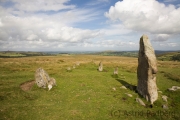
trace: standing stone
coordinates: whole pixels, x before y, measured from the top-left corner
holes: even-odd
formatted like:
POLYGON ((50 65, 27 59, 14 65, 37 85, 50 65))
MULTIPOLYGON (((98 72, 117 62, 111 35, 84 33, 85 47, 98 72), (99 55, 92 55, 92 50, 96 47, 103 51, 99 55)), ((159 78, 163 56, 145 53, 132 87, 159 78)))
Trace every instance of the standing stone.
POLYGON ((76 65, 79 66, 81 64, 78 62, 76 62, 76 65))
POLYGON ((156 81, 157 65, 156 57, 154 51, 154 49, 152 47, 147 35, 143 35, 140 39, 140 46, 138 60, 137 76, 138 80, 137 90, 139 94, 143 96, 146 100, 151 102, 152 105, 153 103, 153 102, 157 100, 158 96, 156 81))
POLYGON ((39 87, 46 88, 47 84, 49 83, 50 79, 49 75, 46 73, 46 71, 41 68, 38 68, 35 73, 35 79, 36 83, 38 86, 39 87))
POLYGON ((101 61, 99 64, 99 67, 98 69, 101 73, 103 70, 103 65, 101 61))
POLYGON ((71 71, 71 67, 69 67, 66 69, 68 73, 69 72, 71 71))
POLYGON ((118 75, 118 68, 117 66, 114 70, 114 75, 118 75))

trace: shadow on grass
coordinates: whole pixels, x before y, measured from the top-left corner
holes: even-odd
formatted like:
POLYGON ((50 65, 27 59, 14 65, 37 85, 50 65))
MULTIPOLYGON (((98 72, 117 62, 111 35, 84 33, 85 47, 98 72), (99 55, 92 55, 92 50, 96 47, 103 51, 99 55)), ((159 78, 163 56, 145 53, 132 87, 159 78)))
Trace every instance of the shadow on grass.
MULTIPOLYGON (((140 97, 138 98, 143 98, 143 96, 139 94, 136 88, 138 87, 134 85, 132 85, 130 84, 125 81, 120 79, 116 79, 116 80, 126 87, 128 89, 135 92, 136 93, 138 93, 136 94, 140 97)), ((151 104, 147 103, 146 104, 146 108, 152 108, 153 106, 151 104)))
MULTIPOLYGON (((116 79, 116 80, 126 87, 128 89, 135 92, 135 94, 136 92, 139 97, 140 98, 144 99, 144 97, 140 94, 139 94, 137 90, 137 86, 133 85, 130 84, 125 81, 120 79, 116 79)), ((151 108, 154 106, 150 104, 151 103, 146 103, 146 108, 151 108)), ((159 106, 160 106, 160 105, 159 101, 156 101, 155 104, 159 106)))
POLYGON ((120 77, 116 74, 112 74, 111 77, 114 78, 118 79, 120 77))
POLYGON ((132 90, 130 91, 135 91, 137 93, 136 87, 138 86, 132 85, 123 80, 116 78, 116 80, 126 87, 126 88, 132 90))

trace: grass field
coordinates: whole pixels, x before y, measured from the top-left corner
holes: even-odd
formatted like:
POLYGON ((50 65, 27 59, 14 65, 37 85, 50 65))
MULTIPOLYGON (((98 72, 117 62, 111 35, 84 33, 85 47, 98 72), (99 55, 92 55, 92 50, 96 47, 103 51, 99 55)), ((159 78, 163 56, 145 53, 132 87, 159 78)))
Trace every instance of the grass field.
POLYGON ((142 120, 146 119, 150 120, 159 119, 159 120, 168 119, 176 120, 180 119, 180 90, 173 92, 166 90, 174 85, 180 86, 180 62, 166 61, 158 61, 157 86, 162 93, 159 93, 159 99, 154 104, 153 108, 149 107, 149 103, 134 91, 130 89, 121 89, 120 87, 124 85, 135 86, 137 85, 137 77, 136 73, 138 58, 109 56, 87 55, 70 55, 68 56, 46 56, 34 57, 12 58, 0 58, 0 120, 66 120, 79 120, 83 119, 88 120, 107 120, 111 119, 134 120, 142 120), (20 84, 30 80, 34 80, 34 75, 37 68, 42 67, 50 76, 56 78, 57 85, 50 90, 39 88, 35 84, 30 91, 24 91, 20 89, 20 84), (67 67, 72 67, 77 61, 81 65, 69 72, 66 71, 67 67), (142 106, 134 100, 139 96, 145 103, 147 107, 142 106), (104 68, 104 72, 98 72, 97 69, 100 61, 102 61, 104 68), (112 75, 115 66, 119 66, 119 73, 117 77, 112 75), (162 101, 161 95, 165 95, 168 96, 168 104, 162 101), (162 108, 162 104, 167 104, 169 108, 165 110, 162 108), (129 97, 124 93, 129 93, 133 95, 133 97, 129 97))

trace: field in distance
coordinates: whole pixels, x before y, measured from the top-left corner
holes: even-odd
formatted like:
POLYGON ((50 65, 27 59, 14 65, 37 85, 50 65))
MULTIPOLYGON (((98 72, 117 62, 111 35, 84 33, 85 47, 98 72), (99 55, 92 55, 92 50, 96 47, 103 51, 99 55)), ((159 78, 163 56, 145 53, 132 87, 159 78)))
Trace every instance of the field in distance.
POLYGON ((66 119, 70 120, 73 119, 78 120, 85 119, 92 120, 96 119, 100 120, 109 119, 122 119, 133 120, 156 119, 180 119, 180 90, 174 91, 170 91, 167 89, 176 86, 180 86, 180 62, 174 61, 158 61, 157 85, 160 92, 158 91, 159 97, 152 108, 148 102, 134 91, 130 88, 137 85, 137 73, 136 73, 138 62, 137 57, 108 56, 91 55, 61 55, 57 56, 38 56, 14 58, 0 58, 0 72, 1 70, 0 79, 0 119, 4 120, 8 119, 13 120, 19 120, 24 119, 28 120, 32 119, 36 120, 41 119, 48 119, 53 120, 66 119), (34 75, 37 68, 41 67, 48 73, 50 77, 54 77, 56 79, 57 85, 50 90, 39 88, 35 85, 28 91, 24 91, 19 87, 23 83, 34 79, 34 75), (104 72, 98 72, 97 69, 100 61, 102 61, 104 68, 104 72), (141 98, 146 105, 146 107, 142 106, 135 101, 137 97, 141 98), (118 66, 118 75, 114 77, 113 72, 116 66, 118 66), (162 95, 168 96, 168 102, 162 101, 162 95), (163 109, 161 105, 167 105, 169 109, 163 109), (73 67, 77 62, 81 64, 73 68, 73 67), (122 89, 121 86, 126 86, 128 89, 122 89), (72 71, 66 71, 69 66, 72 71), (132 97, 127 96, 131 93, 132 97))

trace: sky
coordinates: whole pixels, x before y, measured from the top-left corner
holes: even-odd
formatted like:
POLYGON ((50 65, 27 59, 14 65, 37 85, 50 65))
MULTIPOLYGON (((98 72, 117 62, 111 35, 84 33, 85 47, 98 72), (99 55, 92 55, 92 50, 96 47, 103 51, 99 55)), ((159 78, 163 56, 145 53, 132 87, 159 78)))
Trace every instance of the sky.
POLYGON ((6 50, 15 51, 102 51, 106 50, 123 51, 139 50, 139 43, 140 37, 144 34, 148 35, 150 42, 155 50, 180 50, 180 0, 0 0, 0 51, 8 51, 6 50))

